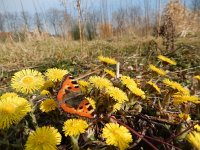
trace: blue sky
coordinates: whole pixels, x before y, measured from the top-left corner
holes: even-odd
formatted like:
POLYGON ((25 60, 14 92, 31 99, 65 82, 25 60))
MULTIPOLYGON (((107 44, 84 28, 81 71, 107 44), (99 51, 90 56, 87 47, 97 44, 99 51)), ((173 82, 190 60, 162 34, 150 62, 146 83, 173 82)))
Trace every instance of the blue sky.
MULTIPOLYGON (((34 13, 35 11, 34 5, 35 6, 36 6, 37 11, 44 11, 50 8, 55 8, 62 9, 63 7, 61 4, 61 0, 20 0, 22 1, 18 0, 0 0, 0 12, 4 12, 5 10, 11 12, 18 12, 22 10, 21 3, 21 2, 25 11, 29 11, 30 13, 34 13)), ((143 5, 144 0, 107 0, 108 6, 109 8, 114 9, 118 8, 120 5, 125 7, 129 5, 129 3, 132 3, 134 5, 143 5)), ((82 0, 82 6, 87 9, 90 8, 98 8, 101 3, 99 2, 102 0, 82 0)), ((76 0, 64 0, 67 1, 68 9, 72 11, 75 8, 76 4, 76 0)), ((155 1, 157 0, 148 0, 150 1, 152 6, 155 5, 155 1)), ((163 5, 165 4, 167 0, 161 0, 163 5)), ((190 1, 188 0, 184 0, 188 3, 190 1)))
MULTIPOLYGON (((71 15, 73 16, 77 14, 76 4, 76 0, 0 0, 0 11, 1 13, 10 12, 14 13, 16 12, 20 12, 22 11, 22 7, 23 5, 23 9, 31 14, 33 14, 37 11, 37 12, 42 13, 46 12, 47 10, 51 8, 61 9, 63 10, 64 8, 61 2, 62 1, 68 2, 67 3, 67 12, 71 15)), ((155 8, 157 0, 86 0, 81 0, 81 6, 83 10, 83 14, 87 11, 100 9, 99 8, 101 7, 103 1, 107 1, 108 15, 111 16, 114 11, 121 7, 124 8, 132 6, 140 6, 144 11, 144 3, 145 1, 149 1, 151 3, 149 3, 151 8, 155 8)), ((161 0, 162 9, 164 6, 168 0, 161 0)), ((192 0, 190 0, 181 0, 184 1, 188 6, 191 1, 192 0)))
POLYGON ((1 3, 0 8, 1 12, 4 12, 5 10, 9 12, 20 12, 22 9, 21 4, 22 1, 22 4, 25 11, 27 11, 31 13, 35 12, 34 4, 38 10, 42 9, 55 8, 61 8, 60 4, 58 0, 21 0, 21 1, 20 3, 20 0, 0 0, 0 5, 1 3))

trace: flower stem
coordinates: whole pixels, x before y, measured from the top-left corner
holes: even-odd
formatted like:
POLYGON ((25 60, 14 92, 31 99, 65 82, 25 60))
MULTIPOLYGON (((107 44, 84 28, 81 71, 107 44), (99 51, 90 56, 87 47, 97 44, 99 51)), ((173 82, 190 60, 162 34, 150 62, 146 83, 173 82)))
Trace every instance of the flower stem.
POLYGON ((72 147, 73 150, 79 150, 79 147, 78 142, 79 136, 75 137, 73 136, 69 136, 71 137, 72 147))

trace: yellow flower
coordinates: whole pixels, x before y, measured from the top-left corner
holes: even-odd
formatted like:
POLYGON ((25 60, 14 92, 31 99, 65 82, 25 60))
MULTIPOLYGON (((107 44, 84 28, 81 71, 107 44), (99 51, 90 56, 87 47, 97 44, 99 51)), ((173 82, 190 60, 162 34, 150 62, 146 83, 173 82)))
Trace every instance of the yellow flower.
POLYGON ((98 56, 98 58, 101 62, 113 65, 118 63, 117 62, 115 59, 114 59, 107 57, 102 56, 98 56))
POLYGON ((192 146, 198 150, 200 150, 200 132, 193 131, 191 132, 186 136, 186 140, 190 143, 191 143, 192 146))
POLYGON ((176 65, 176 62, 162 55, 159 55, 158 57, 159 59, 172 65, 176 65))
POLYGON ((95 108, 96 110, 96 103, 92 98, 86 97, 86 98, 89 102, 94 110, 95 108))
POLYGON ((190 115, 188 114, 182 113, 178 115, 179 117, 180 118, 186 121, 190 121, 191 119, 190 115))
POLYGON ((104 69, 104 72, 108 74, 112 77, 115 78, 116 76, 115 72, 113 72, 113 71, 108 69, 104 69))
POLYGON ((49 80, 45 81, 45 82, 41 88, 41 90, 48 90, 48 89, 53 87, 54 85, 54 83, 52 81, 49 80))
POLYGON ((199 98, 197 96, 183 95, 178 94, 174 94, 173 97, 173 102, 174 104, 187 103, 188 101, 191 102, 198 104, 200 103, 199 98))
POLYGON ((121 150, 126 150, 124 149, 128 148, 130 142, 131 144, 132 140, 132 136, 127 128, 123 126, 118 125, 120 124, 112 123, 107 123, 103 129, 102 137, 106 139, 106 144, 109 145, 113 145, 117 147, 121 150))
POLYGON ((3 94, 2 94, 0 98, 0 99, 4 99, 9 97, 14 98, 14 97, 18 97, 18 95, 16 93, 12 92, 7 92, 3 94))
POLYGON ((63 77, 68 73, 70 73, 66 70, 54 68, 50 68, 49 70, 48 68, 45 74, 48 79, 49 80, 54 82, 61 81, 62 81, 63 77))
POLYGON ((130 91, 134 94, 141 97, 143 99, 147 98, 146 97, 144 91, 143 91, 139 88, 138 87, 129 85, 130 86, 127 86, 130 91))
POLYGON ((70 119, 64 122, 63 131, 65 132, 65 136, 74 136, 76 137, 80 135, 80 134, 85 132, 85 131, 88 127, 88 126, 87 122, 81 119, 70 119))
POLYGON ((49 95, 51 93, 47 90, 42 90, 40 93, 40 94, 46 96, 44 95, 49 95))
POLYGON ((51 94, 50 91, 54 86, 54 83, 52 81, 49 80, 45 81, 45 82, 41 88, 41 90, 40 94, 43 95, 50 95, 51 94))
POLYGON ((24 69, 26 70, 22 70, 18 72, 16 72, 12 78, 11 82, 11 86, 19 92, 25 93, 26 94, 30 93, 30 94, 36 91, 37 90, 38 90, 43 86, 44 82, 44 81, 43 77, 41 73, 35 70, 31 69, 24 69))
POLYGON ((135 86, 137 87, 137 85, 135 81, 128 76, 121 76, 121 78, 120 78, 123 85, 130 86, 128 85, 135 86))
POLYGON ((80 87, 82 92, 84 93, 88 90, 87 89, 90 85, 90 83, 86 81, 82 80, 78 80, 78 83, 80 87))
POLYGON ((113 108, 113 112, 115 112, 121 109, 122 105, 122 103, 117 102, 119 103, 114 104, 113 108))
POLYGON ((162 76, 165 76, 167 73, 163 70, 154 66, 155 65, 149 65, 149 68, 153 71, 162 76))
POLYGON ((91 84, 90 83, 86 81, 82 80, 78 80, 78 83, 80 86, 87 87, 91 84))
POLYGON ((171 81, 168 79, 164 79, 163 82, 164 84, 172 88, 177 90, 185 95, 189 95, 190 94, 189 90, 183 87, 178 83, 173 81, 171 81))
POLYGON ((35 131, 31 133, 30 134, 26 142, 25 146, 25 150, 57 150, 56 144, 57 145, 59 145, 61 141, 61 135, 58 131, 58 130, 53 127, 45 126, 42 127, 38 128, 37 127, 36 131, 35 131))
POLYGON ((40 105, 40 110, 43 112, 49 112, 56 109, 58 106, 58 104, 53 100, 55 99, 47 99, 43 101, 40 105))
POLYGON ((20 97, 15 96, 17 97, 9 97, 1 99, 0 104, 0 129, 9 128, 12 124, 16 124, 25 117, 28 112, 30 112, 31 108, 31 106, 29 102, 25 99, 20 97))
POLYGON ((161 92, 159 87, 154 83, 151 81, 148 81, 147 84, 151 85, 159 94, 161 92))
POLYGON ((121 103, 125 101, 128 101, 128 98, 125 92, 124 92, 120 89, 116 87, 111 87, 113 86, 106 88, 106 93, 115 100, 121 103))
POLYGON ((200 81, 200 75, 196 75, 198 76, 194 76, 194 78, 200 81))
POLYGON ((92 76, 89 78, 89 82, 95 86, 97 88, 101 90, 104 88, 108 87, 113 85, 111 81, 106 78, 101 77, 97 76, 92 76))
POLYGON ((198 124, 194 126, 194 129, 199 132, 200 132, 200 126, 198 124))

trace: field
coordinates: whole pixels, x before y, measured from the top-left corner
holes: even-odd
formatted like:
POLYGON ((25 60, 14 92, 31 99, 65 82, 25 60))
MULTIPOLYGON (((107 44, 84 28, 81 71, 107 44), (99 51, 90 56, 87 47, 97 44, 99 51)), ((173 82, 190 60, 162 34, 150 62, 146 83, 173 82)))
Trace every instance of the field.
MULTIPOLYGON (((7 118, 7 121, 0 116, 0 137, 0 149, 24 149, 34 143, 45 144, 45 138, 52 136, 51 140, 55 140, 54 135, 35 135, 41 139, 41 143, 36 140, 27 138, 37 129, 43 129, 38 127, 46 126, 48 130, 52 130, 57 133, 56 141, 61 141, 56 144, 58 149, 115 149, 117 146, 120 149, 186 149, 199 148, 200 126, 198 126, 200 115, 199 99, 200 95, 200 37, 192 37, 178 38, 175 42, 175 49, 170 51, 165 49, 162 38, 149 37, 147 38, 123 38, 103 40, 84 41, 82 48, 79 41, 66 41, 57 37, 49 37, 42 40, 27 40, 23 42, 10 42, 0 43, 0 67, 1 71, 0 80, 0 95, 10 92, 16 92, 18 95, 15 99, 22 97, 30 102, 31 108, 24 115, 20 114, 20 110, 13 109, 11 101, 15 96, 1 96, 0 99, 0 115, 4 114, 7 118), (49 68, 57 68, 67 71, 76 78, 81 80, 79 84, 82 90, 81 94, 94 100, 96 104, 92 106, 96 117, 91 119, 85 116, 77 115, 78 113, 71 114, 63 111, 60 103, 50 111, 44 110, 52 108, 41 108, 41 105, 48 99, 53 99, 56 103, 58 99, 57 96, 63 76, 59 79, 57 79, 60 74, 53 77, 47 73, 49 68), (22 87, 21 85, 13 86, 13 82, 19 81, 20 76, 16 77, 16 73, 24 69, 31 69, 36 70, 41 73, 46 82, 52 79, 52 85, 45 89, 45 85, 38 89, 34 87, 28 90, 29 87, 22 87), (66 120, 74 119, 79 117, 82 121, 79 126, 67 126, 66 120), (165 56, 176 62, 176 64, 171 64, 164 60, 158 58, 159 54, 165 56), (148 66, 153 65, 163 70, 164 75, 148 66), (119 73, 121 77, 116 78, 116 65, 119 61, 119 73), (9 123, 9 119, 13 112, 21 119, 12 118, 9 123), (3 107, 3 99, 7 99, 7 107, 3 107), (82 128, 86 122, 86 127, 81 133, 77 128, 82 128), (41 90, 46 90, 49 94, 41 94, 41 90), (111 123, 119 124, 121 127, 115 126, 111 123), (121 144, 116 142, 118 140, 124 141, 121 144), (109 126, 117 131, 115 131, 109 130, 109 126), (199 143, 195 145, 195 138, 199 143), (88 86, 82 83, 87 81, 88 86), (73 131, 66 132, 71 128, 73 131), (117 61, 113 63, 110 59, 117 61), (103 59, 98 57, 103 55, 103 59), (109 61, 105 60, 109 56, 109 61), (73 132, 78 132, 74 136, 73 132), (27 139, 29 139, 29 145, 27 143, 27 139), (100 77, 97 81, 96 77, 100 77), (194 136, 193 140, 190 136, 194 136), (126 136, 126 140, 122 139, 126 136)), ((75 96, 71 98, 76 102, 77 97, 75 96)), ((43 148, 48 149, 48 143, 43 148)), ((26 76, 26 71, 22 74, 26 76)), ((25 108, 25 104, 20 109, 25 108)))

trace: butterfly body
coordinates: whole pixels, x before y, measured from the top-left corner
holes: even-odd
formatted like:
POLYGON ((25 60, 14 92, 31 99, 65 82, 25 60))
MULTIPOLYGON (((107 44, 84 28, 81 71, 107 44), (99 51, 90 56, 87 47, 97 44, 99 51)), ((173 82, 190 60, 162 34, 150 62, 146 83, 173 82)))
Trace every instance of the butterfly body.
POLYGON ((57 100, 61 108, 66 112, 89 118, 93 118, 92 114, 93 110, 89 102, 84 97, 78 84, 70 74, 67 74, 64 78, 60 88, 57 94, 57 100))

